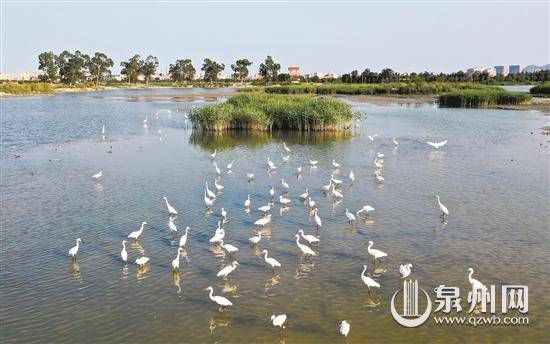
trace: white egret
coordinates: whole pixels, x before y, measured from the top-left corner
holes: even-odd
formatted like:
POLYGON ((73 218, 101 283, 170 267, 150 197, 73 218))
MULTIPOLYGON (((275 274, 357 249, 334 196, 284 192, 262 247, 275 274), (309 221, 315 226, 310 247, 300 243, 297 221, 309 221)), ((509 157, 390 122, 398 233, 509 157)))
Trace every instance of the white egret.
POLYGON ((399 271, 401 278, 405 278, 409 276, 411 272, 412 268, 413 265, 410 263, 406 263, 408 264, 400 265, 399 270, 399 271))
POLYGON ((245 208, 249 208, 251 204, 250 195, 248 194, 247 198, 244 203, 245 208))
POLYGON ((210 199, 216 199, 217 196, 216 196, 214 192, 212 192, 209 188, 207 180, 205 183, 205 189, 207 194, 210 199))
POLYGON ((225 236, 225 230, 222 228, 218 227, 218 228, 215 233, 215 235, 208 241, 211 243, 217 243, 221 241, 225 236))
POLYGON ((333 186, 332 191, 332 195, 338 199, 342 199, 344 198, 342 194, 338 191, 336 189, 334 185, 333 186))
POLYGON ((300 243, 299 240, 300 235, 296 234, 295 233, 296 243, 298 247, 302 252, 305 256, 315 256, 315 252, 309 247, 300 243))
POLYGON ((252 173, 248 173, 246 175, 248 183, 249 182, 253 180, 255 175, 252 173))
POLYGON ((304 232, 302 229, 298 230, 298 231, 304 240, 306 240, 309 244, 318 243, 320 240, 316 237, 312 235, 306 234, 304 234, 304 232))
POLYGON ((284 143, 283 141, 283 147, 286 152, 290 153, 291 151, 287 146, 285 141, 284 143))
POLYGON ((334 185, 337 186, 341 186, 343 183, 343 181, 338 179, 335 179, 333 173, 331 176, 331 180, 333 184, 334 187, 334 185))
POLYGON ((213 153, 208 156, 212 159, 216 159, 215 158, 217 154, 217 149, 215 149, 213 153))
POLYGON ((296 171, 296 174, 299 175, 302 173, 302 166, 299 166, 296 171))
POLYGON ((264 254, 264 258, 265 262, 269 264, 272 268, 273 272, 275 268, 276 267, 281 267, 281 265, 278 261, 273 258, 269 257, 269 258, 267 257, 268 253, 268 251, 267 250, 263 250, 262 253, 264 254))
POLYGON ((286 207, 286 206, 290 205, 291 201, 291 200, 280 195, 279 198, 279 200, 281 205, 286 207))
POLYGON ((132 239, 137 240, 142 233, 144 229, 144 226, 148 223, 146 222, 142 222, 140 229, 138 231, 134 231, 129 234, 128 237, 128 238, 132 239))
POLYGON ((265 214, 266 213, 271 209, 271 205, 269 204, 266 205, 258 208, 257 209, 265 214))
POLYGON ((135 260, 135 263, 141 267, 145 266, 148 262, 151 259, 143 256, 135 260))
POLYGON ((322 226, 322 223, 320 217, 318 215, 318 210, 319 209, 315 208, 314 215, 314 220, 318 228, 322 226))
POLYGON ((361 279, 365 285, 369 288, 369 292, 371 287, 375 287, 380 288, 380 284, 370 277, 364 274, 368 266, 364 265, 364 268, 361 274, 361 279))
POLYGON ((344 336, 345 337, 347 337, 350 331, 350 323, 345 320, 343 320, 340 325, 340 334, 344 336))
POLYGON ((204 192, 204 202, 207 208, 209 208, 213 205, 213 201, 208 197, 207 196, 206 189, 204 192))
POLYGON ((216 179, 214 182, 214 186, 215 185, 217 191, 219 192, 224 190, 224 186, 218 183, 216 179))
POLYGON ((171 232, 177 233, 177 228, 174 222, 173 223, 174 219, 171 215, 169 218, 169 221, 168 226, 171 232))
POLYGON ((347 208, 345 214, 348 220, 348 221, 350 224, 356 221, 356 217, 352 214, 354 213, 349 212, 347 208))
POLYGON ((352 184, 355 180, 355 178, 353 170, 350 170, 349 176, 349 180, 352 184))
POLYGON ((332 183, 332 179, 331 179, 328 185, 323 185, 321 188, 321 190, 325 192, 329 191, 333 184, 332 183))
POLYGON ((342 166, 333 159, 332 161, 332 165, 334 169, 338 169, 342 166))
POLYGON ((439 207, 442 213, 443 214, 439 216, 443 219, 444 222, 445 218, 445 215, 449 215, 449 211, 447 207, 440 202, 440 197, 438 195, 436 196, 438 203, 439 207))
POLYGON ((185 249, 182 248, 180 247, 179 246, 178 251, 176 258, 172 261, 171 265, 172 264, 173 271, 177 270, 179 269, 180 257, 181 252, 185 249))
POLYGON ((227 279, 227 277, 230 273, 234 271, 239 264, 237 261, 233 261, 232 264, 229 265, 220 270, 217 274, 217 277, 223 277, 223 279, 227 279))
POLYGON ((283 326, 287 319, 287 315, 286 314, 282 314, 280 315, 272 315, 271 317, 271 321, 273 325, 273 326, 283 328, 283 326))
POLYGON ((309 208, 314 208, 316 203, 315 204, 315 200, 314 202, 311 197, 308 197, 308 204, 309 208))
POLYGON ((446 145, 447 141, 448 140, 443 140, 445 141, 437 142, 429 142, 431 141, 425 142, 429 145, 435 148, 436 149, 438 149, 446 145))
POLYGON ((250 242, 254 245, 258 244, 260 241, 262 237, 261 231, 260 233, 259 231, 257 235, 250 238, 249 239, 250 242))
POLYGON ((268 224, 271 220, 271 214, 268 214, 267 217, 265 217, 256 221, 254 224, 258 226, 263 227, 268 224))
POLYGON ((142 122, 144 127, 147 128, 148 126, 148 117, 146 116, 144 120, 142 122))
POLYGON ((365 205, 359 210, 355 213, 358 215, 363 212, 366 212, 368 218, 370 212, 375 211, 375 210, 376 209, 369 205, 365 205))
POLYGON ((277 166, 273 163, 269 157, 267 159, 268 168, 271 170, 273 170, 277 169, 277 166))
POLYGON ((392 139, 394 145, 396 146, 400 145, 399 144, 398 140, 397 142, 394 136, 392 139))
POLYGON ((225 244, 223 240, 223 239, 219 241, 220 246, 224 249, 230 254, 234 253, 238 251, 238 248, 230 244, 225 244))
POLYGON ((104 172, 100 171, 99 172, 93 175, 92 178, 97 181, 98 180, 102 177, 103 173, 104 172))
POLYGON ((103 134, 101 135, 105 135, 106 131, 105 125, 103 124, 101 133, 103 134))
POLYGON ((232 170, 233 165, 235 161, 236 160, 232 160, 226 167, 227 167, 227 170, 232 170))
POLYGON ((380 159, 384 158, 384 154, 383 154, 379 152, 377 154, 377 158, 380 159))
POLYGON ((176 210, 170 205, 167 199, 167 197, 163 197, 165 201, 169 214, 173 215, 177 215, 178 214, 176 210))
POLYGON ((223 222, 225 222, 227 218, 228 213, 227 212, 222 206, 221 211, 221 217, 223 222))
POLYGON ((269 194, 271 197, 272 198, 274 197, 275 191, 274 187, 272 186, 269 192, 269 194))
POLYGON ((76 241, 76 245, 69 250, 67 254, 74 258, 75 258, 78 252, 79 248, 79 246, 82 240, 79 238, 77 238, 76 241))
POLYGON ((309 196, 308 188, 306 188, 304 193, 303 193, 298 197, 302 200, 304 200, 308 198, 309 196))
POLYGON ((309 160, 310 166, 314 167, 318 165, 318 161, 316 160, 309 160))
POLYGON ((480 282, 479 280, 472 278, 473 272, 474 272, 473 268, 468 268, 468 280, 472 287, 472 291, 476 292, 479 290, 483 291, 487 290, 487 287, 480 282))
POLYGON ((209 296, 210 300, 216 303, 220 306, 220 310, 225 307, 234 305, 233 304, 233 303, 226 298, 221 296, 213 296, 213 288, 211 287, 209 287, 204 290, 209 290, 209 296))
POLYGON ((289 158, 290 160, 290 155, 284 156, 283 154, 282 157, 283 162, 288 162, 289 158))
POLYGON ((379 169, 383 168, 383 164, 378 161, 376 157, 374 160, 374 162, 375 166, 379 169))
POLYGON ((372 249, 373 243, 373 241, 369 241, 367 250, 369 254, 370 255, 374 257, 375 261, 377 260, 375 259, 382 260, 380 259, 387 256, 387 253, 377 249, 372 249))
POLYGON ((187 238, 190 227, 186 227, 185 232, 180 238, 179 242, 179 246, 182 247, 186 245, 187 238))
POLYGON ((214 167, 217 175, 219 176, 221 175, 221 171, 218 166, 217 163, 214 162, 214 167))
POLYGON ((385 178, 379 174, 375 174, 375 179, 376 177, 377 182, 382 183, 385 181, 385 178))
POLYGON ((127 240, 123 240, 122 243, 123 249, 121 251, 121 257, 124 262, 127 262, 128 254, 126 250, 126 245, 125 247, 126 241, 127 240))
POLYGON ((288 183, 286 183, 284 179, 281 179, 281 183, 284 189, 285 190, 289 190, 289 186, 288 183))
POLYGON ((378 134, 373 134, 375 135, 370 136, 372 135, 368 135, 368 139, 371 141, 369 142, 373 142, 376 137, 378 137, 378 134))

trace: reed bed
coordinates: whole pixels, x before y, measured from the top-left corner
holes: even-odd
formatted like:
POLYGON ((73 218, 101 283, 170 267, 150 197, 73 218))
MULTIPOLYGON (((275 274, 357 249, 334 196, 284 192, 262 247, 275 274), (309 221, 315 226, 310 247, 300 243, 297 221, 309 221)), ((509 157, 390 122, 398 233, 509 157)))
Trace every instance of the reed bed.
POLYGON ((349 129, 353 115, 350 105, 336 99, 327 99, 304 96, 293 96, 269 94, 251 92, 233 96, 225 103, 207 106, 191 111, 190 116, 194 128, 198 129, 219 131, 236 129, 265 131, 275 129, 282 129, 304 131, 337 131, 349 129))
POLYGON ((546 84, 538 85, 530 89, 530 94, 537 95, 543 95, 547 96, 550 95, 550 83, 544 83, 546 84))
POLYGON ((528 104, 532 98, 529 94, 521 92, 512 92, 496 88, 490 88, 492 89, 478 90, 461 90, 443 94, 439 96, 439 105, 446 107, 489 107, 501 105, 517 105, 528 104))
POLYGON ((0 83, 0 92, 11 94, 24 94, 47 93, 53 93, 54 91, 53 87, 47 83, 39 83, 35 82, 29 83, 21 83, 12 82, 8 83, 0 83))

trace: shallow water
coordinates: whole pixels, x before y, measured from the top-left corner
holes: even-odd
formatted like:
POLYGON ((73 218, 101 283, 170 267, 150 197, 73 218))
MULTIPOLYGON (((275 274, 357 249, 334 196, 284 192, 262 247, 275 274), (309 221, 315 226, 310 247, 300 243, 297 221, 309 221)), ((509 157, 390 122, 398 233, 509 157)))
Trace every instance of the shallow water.
POLYGON ((407 107, 354 104, 363 114, 362 126, 349 135, 302 135, 297 133, 202 135, 185 128, 184 111, 203 102, 174 102, 156 97, 179 90, 146 90, 155 97, 135 98, 135 91, 113 91, 35 98, 2 100, 2 129, 1 336, 4 342, 249 342, 330 343, 341 341, 337 328, 343 318, 352 323, 348 343, 399 341, 427 342, 500 341, 547 342, 550 300, 548 290, 549 231, 548 138, 538 129, 549 122, 539 112, 434 108, 430 106, 407 107), (415 329, 404 329, 393 320, 389 306, 392 295, 402 286, 397 267, 405 262, 413 262, 413 276, 427 292, 441 284, 461 287, 462 306, 466 309, 467 267, 475 268, 475 277, 487 285, 522 284, 529 285, 529 326, 479 328, 439 326, 430 321, 415 329), (255 209, 269 201, 268 190, 273 184, 280 193, 282 177, 290 184, 291 208, 281 214, 278 203, 272 212, 273 220, 257 248, 248 247, 248 238, 257 233, 253 223, 262 216, 255 209), (227 282, 215 277, 218 270, 232 260, 207 243, 215 229, 222 206, 229 212, 226 241, 240 248, 234 257, 240 263, 227 282), (202 193, 205 180, 213 187, 215 172, 208 156, 215 147, 219 150, 217 158, 225 191, 218 196, 212 213, 205 212, 202 193), (370 240, 390 255, 376 266, 376 278, 383 288, 369 292, 360 279, 363 263, 372 271, 373 263, 364 246, 370 240), (130 261, 144 254, 152 259, 146 269, 120 262, 121 241, 143 221, 148 222, 138 244, 128 245, 130 261), (324 196, 318 189, 330 179, 332 158, 343 166, 337 178, 344 180, 342 203, 324 196), (305 260, 296 246, 293 234, 299 229, 321 236, 316 257, 305 260), (318 232, 298 196, 308 187, 324 224, 318 232), (172 273, 170 264, 177 251, 176 243, 186 226, 191 227, 180 273, 172 273), (369 221, 348 225, 344 213, 346 208, 357 210, 367 203, 376 208, 369 221), (164 195, 179 212, 176 242, 168 230, 164 195), (221 314, 208 298, 207 286, 236 304, 221 314), (384 184, 377 184, 373 177, 375 153, 384 152, 384 184), (287 313, 289 325, 282 333, 269 324, 270 314, 287 313), (274 275, 258 254, 264 248, 283 265, 274 275), (437 193, 452 212, 447 223, 441 222, 435 197, 437 193), (76 263, 71 262, 66 253, 77 237, 84 239, 76 263), (448 139, 448 144, 437 152, 423 142, 448 139), (281 157, 283 140, 292 151, 290 161, 284 164, 281 157), (269 155, 279 167, 274 173, 266 173, 266 159, 269 155), (254 209, 248 215, 242 207, 248 193, 254 209), (351 167, 358 179, 351 187, 346 178, 351 167), (101 170, 105 173, 99 184, 91 181, 91 175, 101 170), (107 124, 107 141, 100 140, 101 124, 107 124), (321 161, 318 168, 307 167, 308 158, 321 161), (235 158, 232 174, 226 174, 225 165, 235 158), (246 172, 256 173, 253 183, 246 183, 246 172), (148 130, 140 124, 146 115, 151 120, 148 130), (303 165, 302 179, 295 176, 294 170, 303 165), (401 144, 395 149, 390 138, 395 137, 401 144), (366 135, 379 134, 372 144, 366 135))

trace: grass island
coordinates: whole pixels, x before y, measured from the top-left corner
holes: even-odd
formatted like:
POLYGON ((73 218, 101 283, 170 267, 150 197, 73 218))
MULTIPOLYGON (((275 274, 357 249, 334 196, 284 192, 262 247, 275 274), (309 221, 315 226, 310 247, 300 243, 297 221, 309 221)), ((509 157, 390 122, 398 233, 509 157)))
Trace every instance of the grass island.
POLYGON ((284 95, 257 93, 245 93, 230 97, 227 102, 208 106, 192 110, 189 116, 195 128, 205 130, 229 130, 234 129, 257 130, 265 131, 275 129, 282 129, 304 131, 340 131, 349 129, 354 115, 351 106, 337 99, 322 98, 303 95, 284 95))

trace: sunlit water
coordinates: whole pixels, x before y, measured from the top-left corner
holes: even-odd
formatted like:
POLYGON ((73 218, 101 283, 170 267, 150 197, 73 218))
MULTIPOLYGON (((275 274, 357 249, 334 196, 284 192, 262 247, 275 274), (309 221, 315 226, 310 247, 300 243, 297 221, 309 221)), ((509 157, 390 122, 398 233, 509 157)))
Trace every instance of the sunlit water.
MULTIPOLYGON (((301 135, 296 133, 201 135, 185 128, 184 112, 204 102, 173 102, 170 97, 136 98, 133 90, 34 98, 2 100, 2 129, 1 336, 3 342, 246 342, 331 343, 341 341, 337 328, 343 318, 352 323, 348 343, 383 342, 548 341, 548 264, 549 256, 548 139, 539 129, 549 122, 541 113, 497 110, 438 109, 431 106, 406 107, 354 104, 363 114, 362 126, 351 135, 301 135), (390 315, 390 297, 402 286, 397 267, 406 262, 414 263, 413 275, 428 292, 440 284, 461 287, 462 307, 467 309, 467 267, 475 268, 475 277, 487 285, 528 284, 530 326, 481 328, 436 326, 432 320, 415 329, 402 328, 390 315), (252 249, 247 240, 257 232, 253 223, 262 216, 255 209, 269 201, 268 190, 273 184, 280 193, 282 177, 290 184, 291 208, 282 214, 278 205, 259 245, 252 249), (229 212, 226 241, 241 249, 234 257, 240 264, 227 281, 216 278, 216 272, 232 260, 207 242, 216 228, 221 206, 229 212), (215 147, 225 189, 216 200, 212 213, 205 212, 202 192, 205 180, 213 187, 215 172, 208 156, 215 147), (364 263, 372 273, 374 264, 365 247, 369 239, 389 254, 373 271, 382 288, 369 293, 359 277, 364 263), (121 241, 143 221, 149 222, 138 244, 128 245, 130 261, 144 254, 152 259, 145 270, 120 261, 121 241), (332 158, 342 164, 343 202, 335 203, 318 189, 329 181, 332 158), (295 244, 294 233, 299 229, 321 236, 316 257, 305 260, 295 244), (324 224, 318 232, 298 196, 308 187, 324 224), (355 211, 367 203, 376 208, 369 221, 348 225, 344 214, 346 207, 355 211), (177 241, 187 225, 191 228, 179 274, 171 272, 171 263, 177 252, 177 241), (174 238, 168 231, 164 195, 180 213, 176 223, 181 232, 174 238), (207 286, 236 304, 221 314, 208 298, 207 286), (384 153, 383 185, 374 181, 374 155, 384 153), (288 326, 282 333, 268 322, 271 314, 287 313, 288 326), (259 254, 264 248, 283 265, 274 275, 259 254), (437 193, 452 212, 447 223, 441 222, 435 197, 437 193), (84 240, 75 264, 66 255, 78 236, 84 240), (423 142, 448 139, 448 144, 437 152, 423 142), (292 150, 290 161, 284 164, 281 157, 283 140, 292 150), (280 168, 267 174, 266 159, 269 155, 280 168), (252 211, 248 215, 242 207, 248 193, 252 197, 252 211), (346 180, 351 167, 357 179, 352 187, 346 180), (104 170, 104 177, 96 184, 90 175, 104 170), (306 166, 309 158, 321 161, 318 169, 306 166), (232 174, 226 174, 225 165, 235 158, 232 174), (101 125, 106 124, 107 141, 101 141, 101 125), (293 175, 299 165, 304 166, 302 179, 293 175), (253 183, 246 183, 246 172, 256 173, 253 183), (150 121, 148 130, 141 125, 146 115, 150 121), (379 134, 372 144, 366 136, 379 134), (394 149, 392 136, 401 143, 394 149)), ((158 96, 185 91, 178 90, 146 91, 158 96)))

